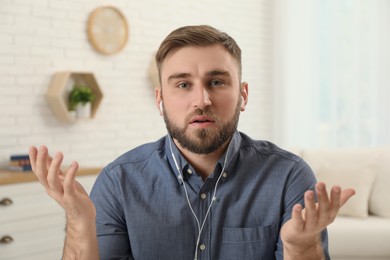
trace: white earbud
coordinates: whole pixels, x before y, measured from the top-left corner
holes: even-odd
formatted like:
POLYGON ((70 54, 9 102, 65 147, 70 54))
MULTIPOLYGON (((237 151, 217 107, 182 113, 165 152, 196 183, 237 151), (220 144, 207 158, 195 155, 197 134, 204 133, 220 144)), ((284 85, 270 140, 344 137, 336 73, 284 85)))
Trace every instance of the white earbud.
POLYGON ((161 100, 159 104, 160 106, 160 112, 163 113, 163 105, 161 100))

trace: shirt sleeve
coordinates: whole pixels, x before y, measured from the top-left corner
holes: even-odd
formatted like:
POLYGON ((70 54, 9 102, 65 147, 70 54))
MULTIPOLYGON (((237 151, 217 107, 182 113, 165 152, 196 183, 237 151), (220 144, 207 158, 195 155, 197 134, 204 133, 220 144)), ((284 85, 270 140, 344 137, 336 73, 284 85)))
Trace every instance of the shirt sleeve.
MULTIPOLYGON (((292 209, 295 204, 299 203, 304 207, 304 194, 307 190, 311 190, 315 191, 315 185, 317 181, 314 174, 312 170, 306 162, 301 159, 293 168, 290 173, 290 175, 285 185, 285 194, 283 203, 284 211, 281 221, 280 226, 281 228, 291 217, 292 213, 292 209)), ((325 259, 330 260, 328 249, 328 236, 326 228, 321 234, 322 247, 324 251, 325 259)), ((279 235, 275 255, 276 260, 283 260, 283 245, 279 231, 279 235)))
POLYGON ((99 175, 95 183, 91 192, 90 197, 94 204, 96 209, 96 225, 100 259, 133 259, 131 251, 128 233, 122 205, 116 184, 108 172, 106 167, 99 175))

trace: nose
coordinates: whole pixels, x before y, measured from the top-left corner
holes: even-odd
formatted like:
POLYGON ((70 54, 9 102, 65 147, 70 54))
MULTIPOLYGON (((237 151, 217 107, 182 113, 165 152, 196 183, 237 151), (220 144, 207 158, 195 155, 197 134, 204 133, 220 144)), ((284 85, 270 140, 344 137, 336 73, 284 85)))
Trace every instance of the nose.
POLYGON ((211 105, 211 102, 209 90, 208 91, 207 87, 201 86, 197 88, 194 94, 195 95, 194 102, 194 107, 203 109, 204 108, 211 105))

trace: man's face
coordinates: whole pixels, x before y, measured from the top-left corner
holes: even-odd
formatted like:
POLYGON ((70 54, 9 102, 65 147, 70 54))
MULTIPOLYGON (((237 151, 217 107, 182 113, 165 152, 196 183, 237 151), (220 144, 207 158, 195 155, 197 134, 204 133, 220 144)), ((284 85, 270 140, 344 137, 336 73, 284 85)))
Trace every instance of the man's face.
POLYGON ((186 47, 173 52, 164 61, 161 68, 161 77, 162 93, 156 93, 157 103, 162 94, 163 106, 163 116, 169 133, 182 147, 192 152, 200 154, 208 154, 218 149, 230 139, 237 127, 240 111, 245 109, 241 96, 246 100, 247 96, 247 85, 243 83, 243 91, 240 86, 237 61, 221 46, 213 45, 205 47, 186 47))

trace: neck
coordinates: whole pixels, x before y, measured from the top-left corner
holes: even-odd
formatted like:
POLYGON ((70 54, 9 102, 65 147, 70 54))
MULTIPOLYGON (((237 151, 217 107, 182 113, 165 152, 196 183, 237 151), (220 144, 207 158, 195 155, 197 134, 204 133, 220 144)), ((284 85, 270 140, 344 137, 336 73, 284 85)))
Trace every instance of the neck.
POLYGON ((184 157, 191 165, 202 178, 204 180, 209 176, 211 175, 214 170, 215 166, 220 158, 226 150, 230 141, 231 140, 228 141, 215 151, 208 154, 200 154, 194 153, 182 147, 179 142, 175 139, 174 140, 174 141, 176 145, 184 157))

